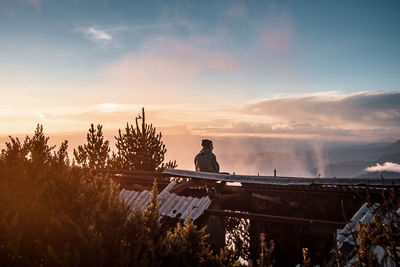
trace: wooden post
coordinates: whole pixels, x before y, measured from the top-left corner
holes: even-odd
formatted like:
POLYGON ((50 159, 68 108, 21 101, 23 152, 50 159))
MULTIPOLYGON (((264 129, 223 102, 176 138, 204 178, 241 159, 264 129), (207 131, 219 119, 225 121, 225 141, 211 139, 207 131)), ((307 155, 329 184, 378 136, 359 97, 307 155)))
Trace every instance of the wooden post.
POLYGON ((249 228, 250 236, 250 253, 249 257, 252 262, 252 266, 258 266, 257 263, 258 258, 259 260, 259 245, 260 241, 259 236, 258 223, 254 220, 250 220, 250 230, 249 228))
MULTIPOLYGON (((218 251, 225 246, 225 229, 224 216, 216 215, 209 215, 207 220, 206 221, 206 233, 210 235, 209 236, 208 240, 211 245, 211 247, 214 251, 218 251)), ((220 203, 217 202, 219 201, 213 200, 212 205, 213 208, 221 208, 220 203)))

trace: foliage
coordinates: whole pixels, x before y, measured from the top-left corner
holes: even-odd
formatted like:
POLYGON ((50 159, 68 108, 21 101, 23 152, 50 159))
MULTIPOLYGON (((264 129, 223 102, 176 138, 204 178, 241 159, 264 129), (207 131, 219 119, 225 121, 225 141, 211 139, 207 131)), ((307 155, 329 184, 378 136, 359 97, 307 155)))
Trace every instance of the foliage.
POLYGON ((67 151, 67 142, 63 142, 58 150, 54 151, 55 146, 48 146, 48 138, 43 133, 43 127, 38 125, 33 137, 26 137, 24 141, 12 137, 0 154, 0 266, 162 266, 166 265, 211 266, 230 266, 233 258, 231 250, 225 249, 215 256, 206 242, 204 229, 198 230, 191 220, 186 226, 179 225, 174 229, 164 233, 160 229, 156 184, 154 184, 151 200, 145 212, 139 210, 133 211, 119 198, 120 187, 106 176, 98 175, 69 166, 67 151))
POLYGON ((275 245, 274 240, 270 240, 269 243, 266 242, 265 235, 266 234, 262 233, 260 235, 260 246, 261 250, 259 264, 260 267, 269 267, 273 266, 274 262, 272 259, 272 253, 275 247, 275 245))
POLYGON ((129 260, 129 251, 126 247, 124 226, 129 224, 128 218, 129 210, 118 198, 119 191, 117 186, 108 178, 92 175, 71 169, 68 165, 66 150, 68 142, 63 142, 58 151, 53 152, 54 147, 48 145, 48 137, 43 136, 43 126, 38 126, 33 137, 26 137, 23 143, 11 137, 0 157, 0 266, 22 266, 50 265, 65 266, 110 265, 121 264, 129 260))
POLYGON ((38 124, 34 134, 32 138, 27 137, 25 142, 27 146, 28 156, 31 163, 35 165, 48 164, 53 160, 51 152, 56 147, 54 146, 49 146, 48 143, 49 137, 46 137, 43 132, 43 126, 38 124))
POLYGON ((163 242, 165 246, 165 258, 164 262, 168 262, 172 266, 208 266, 212 260, 212 255, 209 247, 206 242, 207 235, 205 233, 205 228, 198 231, 196 225, 188 218, 187 224, 183 226, 179 223, 173 231, 168 231, 163 242))
POLYGON ((166 149, 162 141, 162 134, 156 132, 156 128, 151 124, 146 124, 145 119, 144 107, 142 110, 142 115, 138 115, 135 119, 136 126, 127 124, 124 133, 119 129, 119 134, 116 138, 117 153, 114 153, 112 157, 112 167, 126 170, 149 171, 162 171, 168 168, 174 168, 177 166, 176 161, 170 161, 166 163, 163 162, 165 157, 166 149), (141 120, 141 126, 139 126, 139 120, 141 120))
POLYGON ((10 141, 5 144, 6 148, 1 150, 0 159, 0 167, 4 168, 15 167, 15 165, 20 165, 31 168, 31 171, 40 169, 39 166, 45 166, 63 164, 69 164, 67 149, 68 147, 68 141, 65 140, 61 145, 58 151, 53 151, 55 147, 48 144, 49 138, 44 135, 43 130, 43 126, 38 124, 33 137, 26 136, 24 142, 22 142, 17 138, 9 137, 10 141))
POLYGON ((75 160, 77 164, 83 167, 87 167, 93 169, 101 169, 106 167, 106 164, 109 158, 110 147, 109 146, 109 141, 104 141, 104 138, 102 130, 102 125, 98 124, 96 129, 92 123, 87 134, 87 144, 81 145, 76 149, 75 148, 73 153, 75 160))
POLYGON ((242 257, 241 258, 247 261, 249 260, 250 250, 250 234, 249 230, 250 228, 250 221, 246 219, 241 218, 229 217, 225 217, 225 226, 227 234, 226 240, 228 247, 234 251, 236 258, 242 257))
POLYGON ((233 251, 227 248, 221 249, 220 254, 214 255, 207 241, 208 236, 205 232, 205 228, 199 229, 188 216, 186 225, 177 224, 177 226, 172 230, 168 230, 165 236, 162 240, 161 249, 162 253, 161 260, 164 266, 232 266, 234 262, 234 258, 233 251))
POLYGON ((381 214, 375 214, 373 221, 374 222, 358 223, 358 228, 357 237, 359 244, 355 246, 357 258, 355 264, 357 266, 361 266, 365 264, 369 266, 378 266, 380 262, 391 262, 392 264, 400 262, 400 224, 399 215, 395 212, 390 212, 385 215, 381 214), (378 246, 383 249, 384 255, 382 259, 380 259, 371 251, 378 246))
POLYGON ((311 267, 311 263, 310 258, 308 254, 308 248, 302 248, 303 263, 302 263, 301 267, 311 267))
POLYGON ((398 198, 398 192, 392 190, 388 196, 382 191, 383 204, 379 205, 375 204, 369 208, 373 215, 373 220, 365 222, 358 222, 356 227, 351 233, 350 237, 352 241, 351 246, 346 243, 347 246, 343 246, 335 251, 336 257, 335 261, 340 266, 347 264, 354 266, 375 266, 390 265, 395 266, 400 260, 400 212, 398 198), (380 255, 375 253, 380 250, 380 255))

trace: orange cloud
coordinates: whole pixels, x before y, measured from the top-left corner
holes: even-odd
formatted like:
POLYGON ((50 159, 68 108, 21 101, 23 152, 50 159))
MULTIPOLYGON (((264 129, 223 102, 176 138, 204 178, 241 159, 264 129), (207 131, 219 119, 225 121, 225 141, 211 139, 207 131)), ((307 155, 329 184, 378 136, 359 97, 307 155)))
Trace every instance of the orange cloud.
POLYGON ((123 57, 108 66, 104 70, 104 74, 107 88, 117 87, 124 90, 126 95, 138 100, 142 103, 150 103, 155 104, 160 103, 177 102, 181 99, 186 97, 191 98, 196 98, 197 89, 205 74, 213 72, 219 73, 233 70, 237 67, 238 62, 228 55, 222 52, 209 52, 205 49, 191 44, 169 39, 170 38, 160 37, 153 46, 141 54, 133 53, 123 57))
MULTIPOLYGON (((147 120, 170 134, 189 134, 211 136, 261 136, 293 138, 309 138, 331 140, 343 140, 368 141, 389 138, 397 138, 400 127, 399 92, 362 92, 364 93, 346 94, 332 93, 284 96, 256 101, 251 103, 211 104, 195 104, 191 102, 184 102, 180 104, 144 105, 146 109, 147 120)), ((7 134, 32 131, 37 123, 43 123, 48 132, 85 131, 90 123, 102 123, 107 130, 122 129, 128 120, 131 124, 143 105, 136 104, 106 103, 94 105, 79 106, 29 107, 19 107, 10 105, 0 106, 0 120, 7 121, 7 125, 0 129, 0 133, 7 134)))

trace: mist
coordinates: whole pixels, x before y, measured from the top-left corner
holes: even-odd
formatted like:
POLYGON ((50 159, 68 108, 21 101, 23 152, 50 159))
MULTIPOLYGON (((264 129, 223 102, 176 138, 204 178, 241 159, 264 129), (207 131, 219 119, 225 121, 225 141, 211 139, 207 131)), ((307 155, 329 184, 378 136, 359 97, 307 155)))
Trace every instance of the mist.
POLYGON ((201 140, 205 138, 213 140, 214 144, 214 152, 220 165, 220 171, 229 173, 254 175, 273 176, 275 168, 278 176, 314 177, 319 175, 324 176, 324 170, 320 167, 325 165, 326 160, 323 154, 323 149, 331 144, 325 142, 295 139, 287 139, 256 137, 240 137, 236 136, 222 137, 199 136, 193 135, 168 135, 163 138, 168 150, 166 155, 168 159, 173 159, 177 160, 179 170, 182 169, 194 170, 194 164, 193 160, 195 156, 201 149, 201 140))

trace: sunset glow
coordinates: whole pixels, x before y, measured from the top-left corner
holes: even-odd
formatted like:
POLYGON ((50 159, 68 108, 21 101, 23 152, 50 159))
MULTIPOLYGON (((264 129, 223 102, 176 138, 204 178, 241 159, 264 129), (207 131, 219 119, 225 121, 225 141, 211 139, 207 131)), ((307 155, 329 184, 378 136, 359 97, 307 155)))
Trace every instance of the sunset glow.
POLYGON ((109 131, 116 130, 132 120, 141 107, 145 107, 150 121, 168 134, 219 136, 249 136, 335 140, 366 141, 393 139, 400 130, 400 90, 399 60, 400 34, 399 3, 395 1, 382 4, 373 1, 314 3, 310 6, 296 1, 256 1, 251 3, 235 1, 229 3, 175 1, 169 5, 152 1, 141 2, 107 1, 61 1, 29 0, 9 1, 0 2, 1 55, 0 76, 0 135, 32 132, 37 123, 43 124, 49 133, 85 132, 91 123, 101 123, 109 131))

